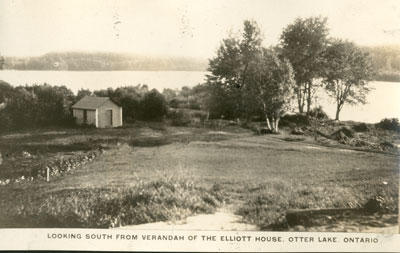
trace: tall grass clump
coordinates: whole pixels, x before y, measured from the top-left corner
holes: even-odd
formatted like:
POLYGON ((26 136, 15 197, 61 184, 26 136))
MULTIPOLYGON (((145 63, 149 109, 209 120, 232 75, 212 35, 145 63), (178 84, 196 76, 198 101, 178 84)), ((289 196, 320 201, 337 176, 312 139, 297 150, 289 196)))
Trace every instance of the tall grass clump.
POLYGON ((257 225, 263 230, 283 230, 287 229, 287 224, 286 217, 287 211, 297 209, 313 209, 336 208, 361 208, 371 198, 377 195, 381 196, 384 200, 386 208, 383 212, 390 213, 398 213, 398 202, 399 196, 395 187, 387 187, 380 189, 376 189, 372 192, 334 185, 318 186, 303 185, 298 183, 274 181, 260 184, 254 187, 247 189, 247 199, 237 211, 237 214, 243 216, 244 220, 257 225))
POLYGON ((220 194, 213 189, 198 188, 193 181, 169 178, 163 178, 148 182, 139 181, 134 187, 113 189, 67 189, 40 196, 34 195, 3 198, 0 202, 0 227, 65 227, 88 228, 107 228, 171 220, 178 220, 197 213, 211 213, 221 204, 220 194))

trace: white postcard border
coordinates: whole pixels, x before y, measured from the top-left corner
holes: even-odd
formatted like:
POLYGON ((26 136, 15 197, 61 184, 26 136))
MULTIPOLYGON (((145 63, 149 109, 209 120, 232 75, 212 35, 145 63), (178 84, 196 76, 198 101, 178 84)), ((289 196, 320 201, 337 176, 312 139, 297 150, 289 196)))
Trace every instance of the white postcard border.
POLYGON ((0 229, 0 240, 1 250, 85 250, 108 251, 182 251, 223 252, 251 252, 292 251, 303 252, 308 251, 341 252, 345 251, 362 252, 374 251, 387 252, 398 252, 400 248, 400 234, 351 233, 291 232, 226 231, 172 230, 155 230, 97 229, 0 229))

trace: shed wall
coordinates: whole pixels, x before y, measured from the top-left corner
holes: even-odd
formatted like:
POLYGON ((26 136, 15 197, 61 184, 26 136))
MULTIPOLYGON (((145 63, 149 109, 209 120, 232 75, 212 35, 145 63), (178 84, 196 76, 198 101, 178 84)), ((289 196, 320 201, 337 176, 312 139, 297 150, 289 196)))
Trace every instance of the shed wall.
POLYGON ((122 126, 122 108, 111 101, 106 101, 102 106, 98 108, 98 126, 99 128, 110 127, 115 127, 122 126), (112 110, 112 126, 108 126, 107 124, 108 120, 106 117, 106 111, 108 110, 112 110))
MULTIPOLYGON (((73 109, 73 115, 76 119, 76 123, 79 124, 83 124, 84 122, 84 109, 73 109)), ((86 110, 87 112, 87 124, 90 125, 96 125, 96 110, 86 110)))

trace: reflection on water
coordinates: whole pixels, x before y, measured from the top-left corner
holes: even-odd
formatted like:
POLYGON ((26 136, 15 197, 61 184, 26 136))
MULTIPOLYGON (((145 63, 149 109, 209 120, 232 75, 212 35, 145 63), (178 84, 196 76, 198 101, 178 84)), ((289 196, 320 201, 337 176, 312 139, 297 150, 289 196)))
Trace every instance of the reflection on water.
MULTIPOLYGON (((65 85, 76 93, 81 88, 93 90, 106 88, 142 84, 146 84, 151 88, 156 88, 160 91, 165 88, 170 88, 175 89, 184 86, 193 86, 204 81, 207 72, 183 71, 91 71, 87 72, 71 71, 0 71, 0 80, 3 80, 15 86, 20 85, 39 83, 48 83, 52 85, 65 85)), ((345 104, 340 115, 340 120, 349 120, 369 122, 373 123, 379 121, 383 118, 390 118, 395 117, 400 118, 400 83, 378 82, 374 82, 370 85, 375 89, 367 96, 368 103, 365 105, 352 106, 345 104)), ((317 100, 323 107, 330 117, 334 117, 336 108, 333 100, 321 92, 317 100)))

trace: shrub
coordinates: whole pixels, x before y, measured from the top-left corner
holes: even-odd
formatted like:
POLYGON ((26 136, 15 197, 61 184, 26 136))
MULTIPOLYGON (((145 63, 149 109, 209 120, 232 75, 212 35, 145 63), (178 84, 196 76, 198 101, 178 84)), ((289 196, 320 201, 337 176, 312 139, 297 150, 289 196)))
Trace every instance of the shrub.
POLYGON ((201 105, 199 101, 198 100, 194 98, 190 98, 188 101, 188 105, 189 109, 195 110, 199 110, 201 109, 201 105))
POLYGON ((0 126, 3 130, 10 129, 32 128, 40 126, 59 125, 65 126, 68 125, 73 125, 73 120, 71 106, 74 101, 74 95, 71 90, 70 90, 64 86, 53 86, 46 84, 41 85, 25 86, 19 86, 15 88, 10 92, 5 95, 0 95, 0 100, 4 100, 5 102, 1 107, 1 118, 2 126, 0 126))
POLYGON ((353 130, 357 132, 366 132, 370 130, 369 126, 365 123, 360 123, 358 124, 357 124, 353 126, 353 130))
POLYGON ((400 126, 399 119, 397 118, 386 118, 380 121, 380 122, 376 124, 376 126, 386 130, 388 130, 400 132, 400 126))
POLYGON ((184 112, 183 110, 170 110, 167 116, 170 120, 171 118, 171 125, 174 126, 187 126, 190 124, 191 120, 191 118, 189 114, 184 112))
POLYGON ((354 138, 355 134, 354 130, 351 129, 346 127, 342 127, 331 135, 332 138, 342 143, 342 144, 346 144, 347 143, 349 139, 354 138))
POLYGON ((289 125, 292 123, 296 124, 297 126, 302 125, 310 125, 310 122, 306 115, 302 114, 288 114, 284 116, 283 116, 280 121, 281 126, 289 125))
POLYGON ((329 119, 329 117, 326 113, 326 112, 323 111, 322 106, 321 106, 314 108, 310 110, 309 115, 312 117, 319 119, 329 119))
POLYGON ((140 103, 140 107, 142 110, 142 117, 140 117, 144 120, 161 120, 164 115, 166 115, 167 111, 167 104, 165 99, 163 95, 158 92, 158 91, 154 89, 149 92, 145 94, 143 99, 140 103))
POLYGON ((2 112, 1 110, 0 112, 0 131, 2 130, 6 130, 11 129, 12 125, 12 120, 9 114, 8 116, 7 114, 2 112))
POLYGON ((169 106, 172 108, 184 108, 186 105, 187 101, 184 99, 176 98, 169 100, 169 106))

